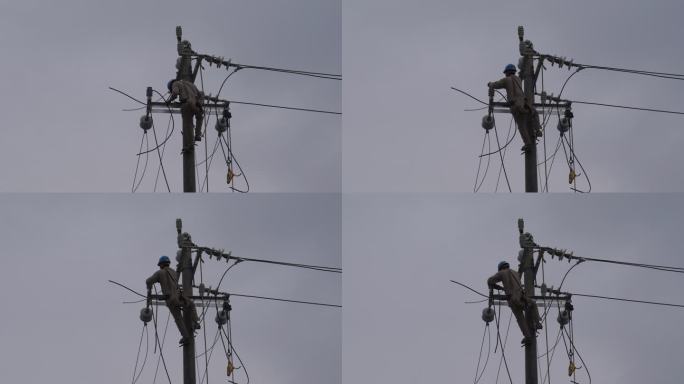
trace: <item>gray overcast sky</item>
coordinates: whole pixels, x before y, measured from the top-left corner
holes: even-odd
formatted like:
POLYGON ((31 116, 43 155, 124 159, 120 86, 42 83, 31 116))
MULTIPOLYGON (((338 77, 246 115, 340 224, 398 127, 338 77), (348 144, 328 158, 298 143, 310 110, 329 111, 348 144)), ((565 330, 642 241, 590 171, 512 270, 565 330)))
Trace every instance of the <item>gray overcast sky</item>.
MULTIPOLYGON (((343 261, 345 271, 343 333, 343 356, 345 371, 365 382, 400 383, 433 382, 467 382, 473 379, 484 326, 479 314, 486 304, 463 304, 480 297, 450 282, 452 278, 486 292, 486 278, 495 272, 499 260, 509 260, 514 266, 518 251, 517 219, 523 216, 537 243, 571 250, 581 256, 676 266, 682 267, 681 229, 684 224, 684 206, 681 195, 660 195, 528 196, 355 195, 343 197, 343 261)), ((594 383, 681 383, 681 346, 684 341, 680 326, 684 320, 684 309, 574 297, 574 328, 576 346, 588 366, 594 383)), ((587 262, 571 271, 562 288, 567 291, 684 304, 681 295, 682 274, 587 262)), ((522 350, 519 346, 521 334, 513 320, 506 352, 514 384, 523 382, 522 350)), ((552 363, 553 382, 567 382, 568 359, 561 341, 552 363)), ((546 283, 557 287, 570 263, 548 260, 545 269, 546 283)), ((493 383, 501 355, 500 350, 491 356, 482 383, 493 383)), ((558 311, 552 310, 548 325, 549 337, 555 339, 559 329, 555 319, 558 311)), ((583 369, 577 371, 579 383, 589 383, 583 369)), ((503 307, 503 321, 507 322, 510 311, 503 307)), ((503 368, 499 382, 509 382, 503 368)))
MULTIPOLYGON (((445 0, 407 1, 383 0, 371 1, 350 0, 343 2, 344 134, 343 185, 344 191, 472 191, 484 132, 479 123, 485 111, 463 112, 465 108, 481 107, 478 103, 450 89, 454 85, 484 100, 487 96, 486 83, 502 77, 503 66, 518 61, 517 25, 525 25, 526 35, 540 52, 570 57, 581 63, 668 72, 683 73, 680 37, 684 32, 680 17, 684 9, 682 2, 673 0, 641 1, 577 1, 457 2, 445 0)), ((574 105, 575 148, 580 161, 588 171, 594 191, 626 192, 684 191, 684 172, 678 159, 684 136, 681 116, 580 105, 574 105)), ((610 72, 586 70, 573 77, 562 94, 569 99, 675 110, 681 111, 681 81, 641 77, 610 72)), ((513 191, 523 192, 521 141, 517 136, 506 155, 506 165, 513 191)), ((561 153, 554 165, 550 181, 550 191, 567 192, 568 169, 561 153)), ((550 65, 545 75, 545 89, 556 95, 569 72, 550 65)), ((482 191, 494 191, 500 160, 494 157, 482 191)), ((501 139, 505 139, 510 115, 496 114, 501 139)), ((549 123, 548 146, 554 146, 559 139, 555 118, 549 123)), ((498 191, 507 190, 502 176, 498 191)), ((586 190, 586 182, 580 178, 578 186, 586 190)))
MULTIPOLYGON (((176 256, 175 218, 182 217, 185 230, 190 232, 195 243, 232 251, 234 255, 340 267, 340 197, 333 195, 259 195, 229 198, 218 195, 190 198, 182 196, 82 195, 0 195, 1 231, 3 235, 4 271, 2 300, 6 308, 0 330, 4 347, 0 353, 0 369, 6 382, 35 383, 41 382, 110 383, 130 382, 142 325, 137 315, 144 304, 121 304, 125 300, 138 300, 136 296, 106 281, 111 278, 144 293, 144 280, 155 271, 158 257, 162 254, 176 256)), ((252 383, 341 383, 341 309, 232 297, 232 332, 234 345, 245 364, 252 383)), ((244 262, 229 272, 220 288, 229 292, 341 304, 341 278, 338 274, 244 262)), ((164 352, 174 383, 180 382, 181 349, 175 346, 180 336, 173 322, 169 326, 164 352)), ((226 360, 220 344, 211 359, 209 378, 212 382, 225 381, 226 360)), ((215 288, 226 263, 207 259, 203 267, 204 281, 215 288)), ((159 354, 153 355, 151 337, 149 357, 140 382, 151 383, 159 354)), ((209 340, 216 334, 213 309, 206 327, 209 340)), ((156 382, 167 382, 162 370, 156 382)), ((159 313, 164 322, 168 312, 162 308, 159 313)), ((244 376, 238 376, 238 382, 246 383, 244 376)))
MULTIPOLYGON (((5 4, 0 20, 0 39, 6 58, 0 66, 5 74, 4 93, 2 97, 4 134, 0 152, 2 191, 69 191, 130 192, 142 131, 137 125, 141 112, 121 112, 122 108, 138 107, 136 103, 106 88, 110 86, 123 90, 143 100, 147 86, 164 91, 168 80, 175 76, 176 45, 175 26, 181 24, 195 51, 231 58, 236 63, 341 74, 341 13, 339 0, 303 0, 294 3, 270 0, 242 1, 211 0, 199 3, 173 0, 140 2, 127 0, 114 2, 68 0, 57 3, 31 0, 5 4)), ((253 191, 272 192, 334 192, 340 190, 341 120, 339 116, 238 105, 232 105, 232 135, 234 152, 246 172, 253 191)), ((228 80, 220 96, 233 100, 337 111, 341 109, 341 82, 245 69, 228 80)), ((163 158, 172 190, 181 191, 180 121, 177 117, 177 128, 163 158)), ((219 151, 211 170, 210 191, 226 191, 226 168, 219 151)), ((204 75, 205 91, 214 95, 228 72, 207 66, 204 75)), ((159 161, 153 152, 141 191, 152 191, 159 161)), ((159 136, 164 136, 169 115, 159 114, 155 116, 159 136)), ((217 141, 213 118, 209 124, 211 146, 217 141)), ((204 157, 204 143, 198 149, 198 157, 204 157)))

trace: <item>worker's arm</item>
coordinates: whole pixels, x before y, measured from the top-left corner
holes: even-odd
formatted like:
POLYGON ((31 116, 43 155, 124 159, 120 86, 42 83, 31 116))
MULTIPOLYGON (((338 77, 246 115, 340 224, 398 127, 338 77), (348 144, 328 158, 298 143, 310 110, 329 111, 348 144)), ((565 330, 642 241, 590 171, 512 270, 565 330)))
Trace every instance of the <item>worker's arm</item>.
POLYGON ((159 271, 158 271, 153 274, 153 275, 146 279, 146 285, 148 290, 150 290, 155 283, 159 283, 160 282, 159 275, 159 271))
POLYGON ((179 91, 179 81, 175 81, 172 86, 171 88, 171 92, 169 98, 167 99, 167 103, 169 103, 176 99, 178 96, 180 92, 179 91))
POLYGON ((501 89, 506 88, 506 78, 503 78, 497 81, 488 83, 488 85, 490 88, 497 89, 501 89))
POLYGON ((498 271, 496 274, 487 279, 487 284, 489 288, 495 288, 501 290, 504 288, 496 284, 497 283, 502 281, 502 279, 501 275, 498 271))

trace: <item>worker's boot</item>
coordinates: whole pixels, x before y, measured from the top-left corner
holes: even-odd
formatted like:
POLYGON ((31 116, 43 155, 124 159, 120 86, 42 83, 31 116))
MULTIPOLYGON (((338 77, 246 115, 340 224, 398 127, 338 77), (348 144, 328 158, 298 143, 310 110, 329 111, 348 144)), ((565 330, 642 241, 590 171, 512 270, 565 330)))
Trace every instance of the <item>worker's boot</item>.
POLYGON ((522 346, 527 346, 533 343, 533 338, 529 336, 525 336, 521 341, 522 346))
POLYGON ((191 338, 183 336, 179 341, 180 346, 183 346, 189 343, 191 338))

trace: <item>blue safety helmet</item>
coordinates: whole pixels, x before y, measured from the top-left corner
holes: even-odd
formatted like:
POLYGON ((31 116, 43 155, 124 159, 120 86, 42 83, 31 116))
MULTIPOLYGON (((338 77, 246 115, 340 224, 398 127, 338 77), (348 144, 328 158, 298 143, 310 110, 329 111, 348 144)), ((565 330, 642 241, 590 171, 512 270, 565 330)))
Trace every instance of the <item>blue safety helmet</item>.
POLYGON ((498 265, 498 270, 500 271, 504 269, 508 269, 510 267, 508 262, 504 261, 501 261, 498 265))
POLYGON ((178 80, 174 78, 175 79, 171 79, 167 84, 167 88, 170 93, 172 91, 172 87, 174 82, 178 80))
POLYGON ((513 64, 507 64, 503 72, 505 74, 510 72, 515 73, 517 72, 516 66, 513 64))
POLYGON ((160 266, 164 264, 170 264, 171 262, 169 257, 164 255, 160 257, 158 262, 158 266, 160 266))

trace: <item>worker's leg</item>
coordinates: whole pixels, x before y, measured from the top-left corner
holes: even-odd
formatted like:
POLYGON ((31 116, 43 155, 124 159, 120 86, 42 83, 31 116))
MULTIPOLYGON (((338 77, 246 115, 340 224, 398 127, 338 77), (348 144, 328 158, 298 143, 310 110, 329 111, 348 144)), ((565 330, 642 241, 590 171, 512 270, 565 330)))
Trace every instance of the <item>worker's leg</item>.
POLYGON ((543 133, 540 121, 539 114, 536 109, 532 108, 531 121, 531 132, 533 132, 535 137, 541 137, 543 133))
POLYGON ((191 299, 181 296, 180 300, 181 300, 184 315, 186 316, 190 315, 193 323, 193 329, 200 329, 199 319, 197 313, 196 307, 194 303, 191 299))
POLYGON ((527 126, 527 116, 523 113, 517 112, 512 112, 515 122, 524 144, 523 151, 527 151, 533 147, 534 143, 530 134, 529 135, 529 130, 527 126))
POLYGON ((183 321, 183 317, 181 313, 181 306, 179 300, 167 300, 167 306, 176 324, 179 331, 184 339, 189 339, 189 334, 187 330, 183 321))
POLYGON ((524 314, 524 304, 520 300, 514 299, 509 300, 509 305, 515 317, 519 327, 523 335, 527 338, 531 337, 531 334, 527 325, 524 314))
POLYGON ((527 298, 528 304, 531 315, 536 328, 537 329, 542 329, 541 319, 540 317, 538 308, 535 301, 532 299, 527 298))
POLYGON ((204 114, 201 105, 196 104, 194 109, 195 121, 195 141, 201 141, 202 135, 202 131, 204 123, 204 114))

